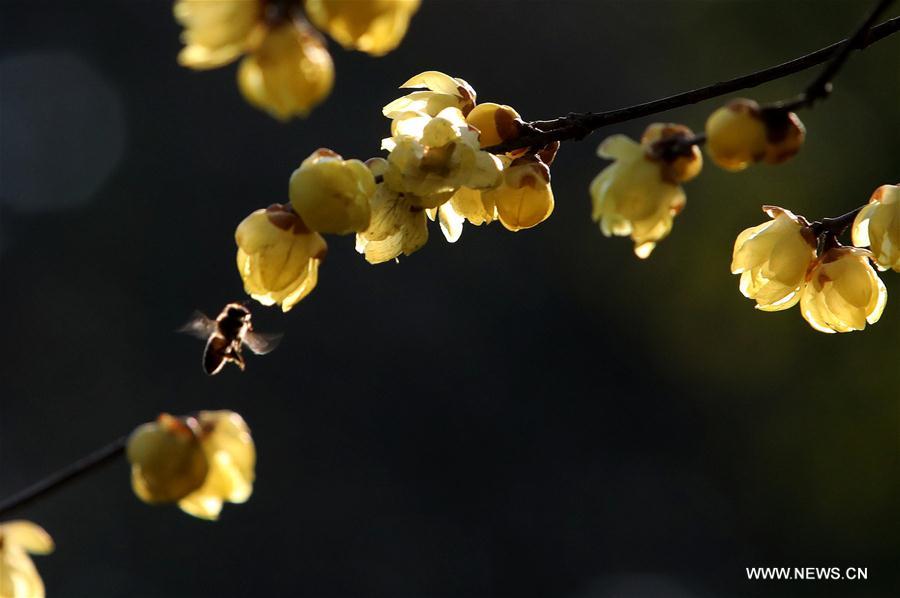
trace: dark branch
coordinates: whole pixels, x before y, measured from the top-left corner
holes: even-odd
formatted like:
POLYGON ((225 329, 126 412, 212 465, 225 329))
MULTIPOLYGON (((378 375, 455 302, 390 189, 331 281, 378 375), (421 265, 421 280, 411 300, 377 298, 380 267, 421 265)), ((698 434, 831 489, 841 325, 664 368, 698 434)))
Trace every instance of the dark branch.
MULTIPOLYGON (((484 149, 493 153, 503 153, 525 147, 541 147, 555 141, 580 140, 601 127, 636 119, 750 88, 805 70, 823 63, 833 57, 837 63, 836 53, 843 51, 847 54, 854 50, 861 50, 872 44, 900 31, 900 17, 896 17, 870 29, 860 28, 863 33, 779 65, 733 79, 637 105, 598 113, 573 113, 556 119, 526 123, 524 133, 514 140, 484 149)), ((843 57, 837 68, 847 59, 843 57)), ((836 68, 825 69, 836 72, 836 68)))
POLYGON ((79 476, 102 466, 123 454, 127 441, 128 436, 123 436, 92 453, 52 474, 32 485, 0 502, 0 519, 9 512, 24 506, 62 486, 79 476))

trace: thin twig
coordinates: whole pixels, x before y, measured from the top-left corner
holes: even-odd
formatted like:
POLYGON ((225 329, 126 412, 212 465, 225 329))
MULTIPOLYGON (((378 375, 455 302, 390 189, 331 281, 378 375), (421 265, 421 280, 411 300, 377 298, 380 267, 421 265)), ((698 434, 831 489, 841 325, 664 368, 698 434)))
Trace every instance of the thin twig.
MULTIPOLYGON (((900 31, 900 17, 896 17, 870 29, 861 35, 856 35, 811 53, 769 68, 723 82, 719 82, 700 88, 644 103, 599 113, 573 113, 555 119, 526 123, 526 132, 517 138, 485 149, 495 154, 504 153, 524 147, 542 147, 554 141, 580 140, 599 128, 655 114, 757 86, 805 70, 823 63, 843 49, 848 54, 853 50, 861 50, 891 35, 900 31)), ((845 56, 837 68, 844 62, 845 56)))
POLYGON ((86 473, 99 468, 123 454, 127 441, 128 436, 122 436, 103 447, 63 468, 32 485, 0 502, 0 517, 18 508, 22 507, 64 485, 68 482, 86 473))

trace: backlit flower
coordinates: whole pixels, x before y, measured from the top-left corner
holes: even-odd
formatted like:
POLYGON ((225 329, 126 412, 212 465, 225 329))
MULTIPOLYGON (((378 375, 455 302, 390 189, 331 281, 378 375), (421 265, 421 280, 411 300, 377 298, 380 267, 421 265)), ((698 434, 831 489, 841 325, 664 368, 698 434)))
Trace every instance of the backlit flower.
POLYGON ((515 159, 504 170, 500 185, 483 193, 484 202, 495 206, 497 216, 503 226, 513 232, 533 227, 547 219, 554 209, 554 198, 550 184, 549 168, 538 159, 531 157, 515 159))
POLYGON ((892 269, 900 273, 900 185, 883 185, 874 192, 869 202, 860 212, 855 219, 852 230, 853 244, 859 246, 870 246, 877 266, 882 270, 892 269))
POLYGON ((450 107, 458 108, 465 116, 475 107, 475 91, 464 79, 454 78, 438 71, 426 71, 411 78, 403 84, 400 88, 425 88, 425 91, 415 91, 391 102, 383 108, 383 114, 394 121, 415 116, 436 116, 443 110, 450 107))
POLYGON ((44 584, 33 563, 29 553, 42 555, 51 553, 54 549, 53 539, 39 526, 26 520, 14 520, 0 524, 0 598, 44 598, 45 594, 44 584))
MULTIPOLYGON (((392 189, 384 183, 379 183, 371 202, 371 220, 368 229, 357 234, 356 241, 357 252, 364 254, 367 261, 374 264, 392 260, 401 255, 410 255, 427 243, 428 234, 425 210, 412 204, 407 196, 392 189)), ((376 158, 366 162, 376 176, 383 175, 389 167, 384 159, 376 158)))
POLYGON ((327 33, 345 48, 359 50, 375 56, 384 55, 397 47, 406 33, 411 18, 418 8, 421 0, 305 0, 306 15, 314 25, 327 33))
POLYGON ((464 186, 474 189, 482 189, 494 187, 500 179, 501 163, 494 155, 480 150, 477 133, 470 129, 459 109, 451 107, 443 109, 436 117, 419 116, 397 121, 393 137, 383 140, 382 147, 390 151, 387 170, 384 174, 384 182, 391 190, 406 195, 413 205, 423 208, 434 208, 445 202, 459 189, 464 186))
POLYGON ((744 296, 756 300, 758 309, 766 311, 786 310, 799 302, 809 268, 815 258, 816 239, 805 220, 787 210, 772 206, 764 206, 764 211, 773 219, 760 225, 744 230, 735 241, 731 270, 733 274, 741 274, 740 289, 744 296))
POLYGON ((519 113, 509 106, 489 102, 478 105, 470 112, 466 116, 467 123, 478 131, 479 141, 482 148, 489 147, 513 140, 521 133, 521 119, 519 113))
POLYGON ((690 177, 693 168, 676 164, 679 157, 665 158, 657 155, 655 144, 661 140, 661 131, 670 130, 679 137, 690 135, 686 127, 656 124, 648 127, 640 144, 623 135, 614 135, 603 141, 598 149, 598 155, 603 158, 616 160, 594 179, 590 187, 593 204, 592 216, 606 236, 630 236, 635 244, 635 254, 642 259, 648 257, 659 241, 667 236, 671 230, 674 217, 685 207, 686 197, 675 176, 690 177))
POLYGON ((279 304, 285 313, 315 288, 319 266, 328 250, 325 241, 316 231, 310 231, 295 212, 279 204, 274 204, 268 208, 257 210, 244 219, 236 229, 235 239, 238 246, 237 266, 244 283, 245 291, 254 299, 265 305, 279 304))
POLYGON ((219 67, 235 60, 242 54, 252 49, 258 44, 265 29, 263 22, 264 4, 263 0, 178 0, 174 6, 174 13, 177 20, 184 28, 182 39, 185 45, 178 57, 179 64, 196 69, 206 69, 219 67))
POLYGON ((224 502, 243 503, 251 496, 255 472, 255 447, 245 422, 238 414, 230 411, 202 411, 195 417, 177 418, 164 413, 155 421, 138 427, 128 440, 127 455, 132 467, 132 484, 135 494, 142 500, 150 504, 177 503, 183 511, 200 518, 217 519, 224 502))
POLYGON ((800 304, 803 316, 814 329, 825 333, 844 332, 864 329, 867 323, 873 324, 878 321, 883 311, 887 298, 886 288, 869 261, 871 252, 855 247, 835 247, 826 251, 817 261, 809 275, 809 280, 802 292, 800 304))
POLYGON ((308 26, 294 22, 287 22, 268 30, 259 48, 244 58, 238 72, 239 87, 248 102, 283 120, 296 116, 305 116, 328 95, 333 85, 334 71, 332 60, 320 36, 308 26))
POLYGON ((376 190, 374 176, 364 163, 355 159, 343 160, 339 154, 327 149, 319 149, 306 159, 290 178, 289 191, 291 203, 295 211, 311 230, 324 233, 345 234, 364 230, 368 227, 370 216, 369 200, 376 190))

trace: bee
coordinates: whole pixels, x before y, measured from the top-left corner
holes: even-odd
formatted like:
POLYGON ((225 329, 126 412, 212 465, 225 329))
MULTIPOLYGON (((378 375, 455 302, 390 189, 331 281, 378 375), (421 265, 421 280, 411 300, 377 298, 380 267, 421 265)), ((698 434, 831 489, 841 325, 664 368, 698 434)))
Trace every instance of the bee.
POLYGON ((206 374, 211 376, 219 373, 227 362, 235 363, 242 372, 246 366, 242 351, 244 344, 255 354, 264 355, 275 349, 281 338, 281 334, 261 334, 253 330, 250 311, 246 306, 239 303, 228 303, 214 320, 197 310, 192 317, 179 331, 207 340, 203 356, 203 368, 206 374))

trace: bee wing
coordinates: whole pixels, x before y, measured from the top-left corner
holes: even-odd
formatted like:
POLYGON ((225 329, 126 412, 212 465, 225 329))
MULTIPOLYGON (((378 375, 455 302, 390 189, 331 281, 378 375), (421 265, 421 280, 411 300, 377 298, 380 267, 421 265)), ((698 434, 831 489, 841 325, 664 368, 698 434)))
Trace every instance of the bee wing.
POLYGON ((191 319, 178 329, 177 332, 184 333, 206 340, 212 334, 217 330, 217 326, 216 321, 209 318, 204 314, 196 310, 192 315, 191 319))
POLYGON ((252 352, 259 355, 263 355, 268 353, 275 349, 280 342, 283 334, 274 334, 258 333, 250 330, 245 336, 243 341, 252 352))

